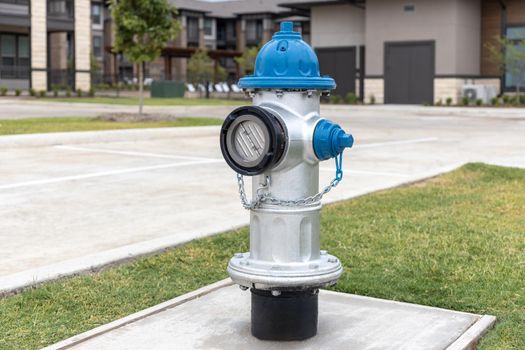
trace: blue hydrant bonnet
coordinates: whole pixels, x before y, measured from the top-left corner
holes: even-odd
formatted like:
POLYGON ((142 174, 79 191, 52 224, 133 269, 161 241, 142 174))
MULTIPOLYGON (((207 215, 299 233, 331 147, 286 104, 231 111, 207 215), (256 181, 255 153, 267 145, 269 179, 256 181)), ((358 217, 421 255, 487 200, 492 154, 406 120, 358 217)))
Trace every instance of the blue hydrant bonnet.
POLYGON ((314 51, 307 43, 303 41, 300 33, 293 31, 293 22, 281 22, 280 31, 274 34, 272 40, 267 43, 262 47, 257 56, 253 75, 246 76, 240 79, 239 86, 244 89, 266 88, 283 89, 309 89, 330 90, 336 87, 335 80, 327 76, 320 76, 319 65, 318 59, 314 51))

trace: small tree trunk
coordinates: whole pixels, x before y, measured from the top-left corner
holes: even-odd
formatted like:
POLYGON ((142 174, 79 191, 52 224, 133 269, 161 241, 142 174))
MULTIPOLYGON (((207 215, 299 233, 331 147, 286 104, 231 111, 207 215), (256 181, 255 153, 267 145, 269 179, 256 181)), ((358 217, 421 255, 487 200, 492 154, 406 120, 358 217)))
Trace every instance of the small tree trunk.
POLYGON ((209 99, 210 97, 209 89, 210 83, 209 81, 206 81, 205 87, 206 91, 206 99, 209 99))
POLYGON ((144 91, 144 85, 143 87, 144 81, 144 76, 143 78, 144 72, 144 65, 145 64, 141 63, 139 65, 139 115, 141 115, 143 114, 143 110, 144 96, 143 97, 144 91))

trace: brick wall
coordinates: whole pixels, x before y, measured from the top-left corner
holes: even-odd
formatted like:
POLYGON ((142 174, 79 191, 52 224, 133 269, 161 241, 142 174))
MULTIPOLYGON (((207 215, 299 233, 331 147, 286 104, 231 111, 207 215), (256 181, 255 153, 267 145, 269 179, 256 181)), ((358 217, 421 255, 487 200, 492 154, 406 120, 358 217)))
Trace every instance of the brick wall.
POLYGON ((384 103, 384 80, 381 78, 365 78, 364 85, 364 102, 369 103, 373 95, 375 98, 375 103, 380 104, 384 103))
MULTIPOLYGON (((499 0, 482 0, 482 26, 481 39, 482 37, 481 60, 481 76, 499 76, 500 74, 499 69, 496 63, 492 62, 489 51, 486 47, 487 43, 494 43, 496 42, 494 38, 501 35, 501 8, 499 0)), ((507 25, 514 25, 525 24, 525 1, 521 0, 507 0, 507 25)))

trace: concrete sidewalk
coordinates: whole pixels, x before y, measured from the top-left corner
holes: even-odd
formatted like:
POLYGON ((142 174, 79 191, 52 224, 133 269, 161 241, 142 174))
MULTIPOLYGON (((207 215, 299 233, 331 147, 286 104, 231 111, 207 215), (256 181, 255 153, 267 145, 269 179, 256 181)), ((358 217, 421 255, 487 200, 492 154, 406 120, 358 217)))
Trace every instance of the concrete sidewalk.
POLYGON ((43 350, 61 350, 65 349, 86 350, 108 349, 117 350, 149 349, 154 344, 156 350, 187 349, 238 349, 265 350, 298 349, 363 350, 370 349, 393 350, 403 349, 422 350, 466 350, 475 348, 477 341, 495 323, 495 317, 479 315, 392 301, 321 290, 319 297, 319 316, 318 335, 305 341, 279 342, 257 340, 250 333, 250 292, 242 292, 227 279, 208 286, 70 338, 48 347, 43 350))
MULTIPOLYGON (((187 128, 16 136, 0 139, 0 294, 33 284, 66 275, 96 269, 104 265, 150 253, 197 238, 248 224, 248 213, 240 207, 234 172, 223 162, 218 143, 219 127, 200 128, 187 128)), ((323 115, 338 122, 356 137, 356 146, 344 154, 345 178, 338 188, 327 195, 324 203, 346 199, 428 177, 450 170, 466 162, 477 161, 525 168, 525 120, 510 118, 488 118, 420 115, 410 109, 399 108, 388 110, 359 109, 351 110, 341 108, 336 111, 323 107, 323 115)), ((320 186, 328 184, 335 172, 333 161, 321 163, 320 186)))
MULTIPOLYGON (((138 106, 130 105, 83 103, 54 102, 51 100, 42 101, 36 100, 21 100, 5 98, 0 98, 0 120, 8 120, 30 118, 71 117, 94 117, 102 114, 117 113, 138 113, 138 106)), ((173 115, 183 117, 199 117, 224 118, 236 106, 215 106, 144 106, 144 113, 160 113, 173 115)))
MULTIPOLYGON (((349 117, 355 113, 360 114, 380 115, 384 114, 401 116, 406 115, 413 115, 433 117, 493 118, 506 119, 525 119, 525 108, 462 107, 449 107, 406 105, 338 105, 324 104, 320 107, 327 117, 349 117)), ((45 100, 31 99, 23 100, 6 97, 1 97, 0 102, 0 120, 51 117, 92 117, 107 113, 126 112, 133 113, 137 112, 137 106, 87 103, 78 103, 56 102, 52 100, 45 100)), ((182 106, 144 106, 145 113, 164 113, 187 117, 201 117, 224 118, 235 106, 182 106)), ((248 104, 252 103, 248 100, 238 102, 242 104, 248 104)))

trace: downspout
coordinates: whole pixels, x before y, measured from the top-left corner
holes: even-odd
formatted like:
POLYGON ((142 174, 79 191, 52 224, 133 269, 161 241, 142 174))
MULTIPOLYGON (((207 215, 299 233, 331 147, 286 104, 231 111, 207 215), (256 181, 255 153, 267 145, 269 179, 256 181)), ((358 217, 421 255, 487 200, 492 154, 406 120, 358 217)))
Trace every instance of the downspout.
MULTIPOLYGON (((499 2, 501 9, 501 21, 500 25, 501 37, 506 38, 507 20, 507 4, 505 0, 499 0, 499 2)), ((504 62, 502 69, 500 81, 500 93, 503 94, 505 89, 506 81, 506 73, 505 75, 506 69, 505 64, 504 62)), ((503 47, 501 48, 503 56, 505 55, 505 46, 501 46, 503 47)))

